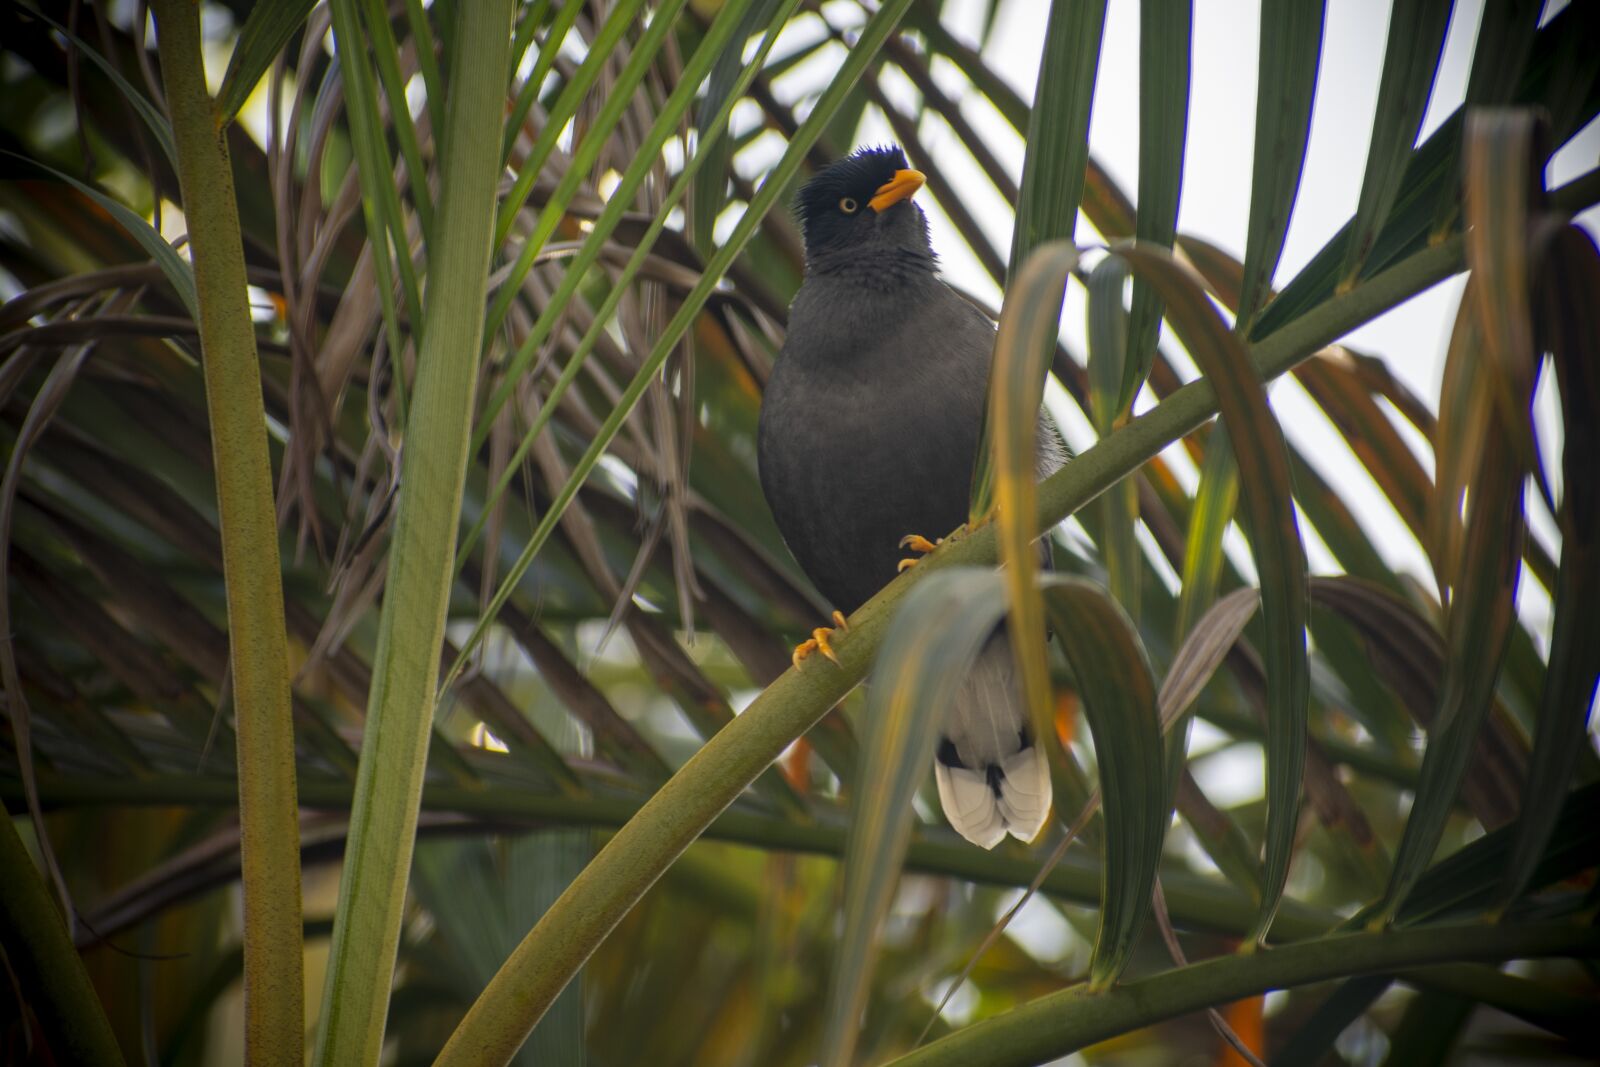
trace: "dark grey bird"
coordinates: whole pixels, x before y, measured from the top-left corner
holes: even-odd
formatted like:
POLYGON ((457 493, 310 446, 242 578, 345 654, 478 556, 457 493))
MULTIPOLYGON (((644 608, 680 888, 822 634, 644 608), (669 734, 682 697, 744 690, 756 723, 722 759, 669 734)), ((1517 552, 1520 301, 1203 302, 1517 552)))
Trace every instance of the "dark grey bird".
MULTIPOLYGON (((996 329, 987 316, 940 279, 924 213, 910 198, 926 181, 897 148, 862 148, 813 177, 799 193, 797 206, 806 252, 805 277, 790 310, 787 336, 765 391, 759 426, 759 466, 763 490, 786 544, 817 589, 835 605, 838 624, 899 571, 903 534, 942 536, 967 518, 970 485, 979 447, 996 329)), ((1009 834, 1032 841, 1048 817, 1052 790, 1042 747, 1034 744, 1004 629, 988 641, 957 698, 938 745, 935 771, 941 802, 950 823, 970 841, 989 849, 1009 834)), ((1050 473, 1065 460, 1059 435, 1046 418, 1041 420, 1039 473, 1050 473)), ((797 665, 815 651, 832 658, 825 626, 795 651, 797 665)), ((933 547, 919 536, 905 539, 920 551, 933 547)))

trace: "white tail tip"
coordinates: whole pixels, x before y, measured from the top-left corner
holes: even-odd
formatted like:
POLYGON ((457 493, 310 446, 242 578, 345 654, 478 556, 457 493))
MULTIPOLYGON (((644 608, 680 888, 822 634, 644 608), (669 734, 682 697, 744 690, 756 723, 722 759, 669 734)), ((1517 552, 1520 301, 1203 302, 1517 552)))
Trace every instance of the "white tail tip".
POLYGON ((1047 819, 1053 791, 1043 750, 1034 744, 1014 753, 990 768, 976 770, 935 761, 936 779, 941 805, 952 826, 967 840, 985 849, 992 849, 1008 834, 1029 843, 1039 835, 1047 819))

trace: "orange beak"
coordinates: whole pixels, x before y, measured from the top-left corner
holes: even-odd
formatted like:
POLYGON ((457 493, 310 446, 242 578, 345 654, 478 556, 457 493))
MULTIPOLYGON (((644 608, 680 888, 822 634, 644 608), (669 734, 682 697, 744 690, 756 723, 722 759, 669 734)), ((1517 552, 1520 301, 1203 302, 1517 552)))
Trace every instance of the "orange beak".
POLYGON ((881 212, 901 201, 909 198, 926 183, 926 177, 922 172, 912 169, 903 169, 897 171, 891 180, 878 188, 868 204, 876 212, 881 212))

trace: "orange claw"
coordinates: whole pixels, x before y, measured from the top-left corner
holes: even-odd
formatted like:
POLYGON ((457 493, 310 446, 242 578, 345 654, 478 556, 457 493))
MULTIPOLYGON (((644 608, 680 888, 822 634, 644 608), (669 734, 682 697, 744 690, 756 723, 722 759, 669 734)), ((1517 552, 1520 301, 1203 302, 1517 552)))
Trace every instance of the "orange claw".
MULTIPOLYGON (((899 547, 923 554, 932 553, 944 539, 937 541, 931 541, 919 534, 909 534, 900 540, 899 547)), ((916 557, 900 560, 897 566, 897 573, 905 571, 920 562, 916 557)))
POLYGON ((816 644, 816 650, 836 665, 841 665, 829 642, 829 636, 834 632, 832 628, 826 627, 817 627, 813 632, 812 642, 816 644))
POLYGON ((803 661, 814 653, 820 653, 837 666, 841 665, 831 646, 829 638, 836 630, 849 631, 848 623, 842 612, 836 610, 831 614, 836 627, 819 627, 813 630, 812 637, 797 646, 792 655, 792 663, 795 668, 799 669, 803 661))

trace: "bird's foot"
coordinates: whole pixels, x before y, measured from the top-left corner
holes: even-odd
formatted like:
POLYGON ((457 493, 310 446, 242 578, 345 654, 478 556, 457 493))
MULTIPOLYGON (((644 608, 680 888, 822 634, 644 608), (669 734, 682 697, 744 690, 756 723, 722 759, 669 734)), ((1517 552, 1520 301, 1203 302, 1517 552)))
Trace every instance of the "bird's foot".
POLYGON ((798 670, 803 660, 818 652, 837 666, 841 664, 830 645, 830 637, 836 630, 849 631, 848 623, 842 612, 835 610, 832 615, 835 627, 821 627, 814 629, 812 637, 797 646, 792 655, 792 664, 798 670))
MULTIPOLYGON (((931 541, 918 534, 909 534, 900 540, 899 547, 924 555, 932 552, 947 541, 959 540, 970 532, 967 524, 963 523, 947 537, 931 541)), ((899 561, 897 571, 902 572, 916 565, 921 558, 908 558, 899 561)))
POLYGON ((919 553, 919 557, 908 558, 900 560, 897 567, 897 571, 902 572, 914 566, 920 562, 920 555, 925 555, 934 551, 944 540, 931 541, 919 534, 909 534, 900 540, 898 547, 919 553))

